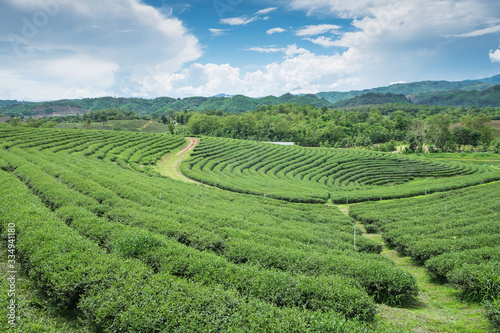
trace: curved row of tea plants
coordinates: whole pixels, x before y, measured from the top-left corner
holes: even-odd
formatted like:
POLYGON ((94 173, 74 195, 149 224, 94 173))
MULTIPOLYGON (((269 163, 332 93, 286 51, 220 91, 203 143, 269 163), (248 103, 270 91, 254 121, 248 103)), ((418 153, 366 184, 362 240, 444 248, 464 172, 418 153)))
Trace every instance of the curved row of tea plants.
POLYGON ((401 253, 410 256, 420 263, 425 265, 430 274, 441 281, 451 283, 463 291, 464 295, 473 300, 498 299, 500 295, 500 181, 459 190, 397 201, 374 203, 367 203, 351 207, 351 216, 367 224, 370 229, 381 229, 384 239, 401 253))
POLYGON ((359 150, 346 150, 316 149, 293 146, 286 146, 229 139, 211 138, 203 138, 191 155, 181 166, 181 171, 189 178, 224 189, 242 193, 256 194, 296 202, 323 203, 330 199, 335 203, 347 203, 413 196, 433 192, 451 190, 500 179, 500 171, 493 169, 463 164, 414 159, 401 155, 359 150))
POLYGON ((148 134, 127 132, 72 130, 39 129, 35 131, 29 128, 19 128, 4 126, 0 128, 1 148, 8 149, 13 147, 22 148, 32 148, 40 150, 55 152, 79 153, 86 156, 109 160, 124 168, 143 172, 151 176, 158 176, 159 174, 152 166, 168 152, 186 142, 184 137, 161 134, 148 134))

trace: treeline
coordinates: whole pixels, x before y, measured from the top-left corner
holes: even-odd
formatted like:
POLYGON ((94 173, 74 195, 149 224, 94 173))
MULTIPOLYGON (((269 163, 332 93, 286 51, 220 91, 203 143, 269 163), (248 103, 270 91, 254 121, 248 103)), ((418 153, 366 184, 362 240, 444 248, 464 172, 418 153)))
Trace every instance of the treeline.
POLYGON ((26 125, 34 127, 52 127, 61 122, 77 123, 84 122, 84 128, 91 128, 91 123, 104 123, 114 120, 126 120, 143 119, 156 121, 169 125, 170 132, 182 135, 201 135, 260 141, 280 141, 293 142, 301 146, 346 148, 357 147, 367 147, 374 150, 391 151, 396 150, 396 142, 403 142, 408 144, 407 152, 421 152, 428 148, 431 152, 484 151, 500 152, 499 138, 495 140, 494 129, 489 125, 490 121, 500 119, 500 108, 454 107, 424 106, 408 104, 390 104, 333 109, 325 106, 320 108, 310 105, 298 105, 294 103, 276 105, 262 106, 252 111, 241 113, 232 113, 211 109, 200 112, 190 110, 155 112, 147 116, 141 116, 132 111, 113 108, 90 112, 81 115, 40 119, 29 118, 26 124, 20 117, 11 120, 11 125, 26 125))
POLYGON ((387 105, 376 108, 363 108, 339 110, 309 106, 300 106, 292 104, 283 104, 278 106, 263 107, 251 112, 240 114, 227 114, 217 115, 212 112, 202 113, 188 113, 187 125, 192 134, 262 141, 279 141, 294 142, 302 146, 347 148, 354 147, 370 147, 377 150, 391 151, 395 149, 395 141, 409 142, 408 152, 423 151, 426 145, 432 151, 457 151, 467 146, 480 150, 492 149, 498 151, 498 141, 494 142, 494 129, 487 124, 498 115, 498 109, 489 108, 479 109, 475 107, 465 108, 425 107, 398 105, 387 105), (452 128, 452 124, 457 122, 461 124, 452 128))

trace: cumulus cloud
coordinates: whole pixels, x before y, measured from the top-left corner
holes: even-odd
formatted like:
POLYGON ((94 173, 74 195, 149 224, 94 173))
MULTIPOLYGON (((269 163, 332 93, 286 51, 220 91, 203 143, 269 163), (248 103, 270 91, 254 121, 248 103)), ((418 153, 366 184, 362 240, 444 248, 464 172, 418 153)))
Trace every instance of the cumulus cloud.
POLYGON ((267 34, 271 35, 277 33, 282 33, 286 31, 285 29, 277 27, 278 28, 273 28, 266 31, 267 34))
MULTIPOLYGON (((0 43, 0 53, 2 57, 0 71, 7 71, 19 84, 18 89, 30 92, 30 99, 41 99, 65 97, 69 98, 78 97, 79 92, 86 92, 90 95, 96 94, 145 96, 148 92, 142 91, 141 83, 150 76, 146 68, 154 67, 157 72, 170 74, 180 70, 185 63, 199 58, 202 54, 197 38, 188 32, 179 19, 166 15, 138 0, 111 0, 104 2, 97 0, 76 1, 58 0, 47 1, 29 0, 4 0, 0 5, 0 30, 8 32, 0 43)), ((10 88, 10 94, 15 96, 21 92, 12 90, 5 81, 1 80, 0 90, 10 88)))
POLYGON ((330 32, 333 33, 337 32, 338 29, 341 29, 341 27, 337 25, 325 24, 322 24, 318 25, 312 25, 304 27, 296 31, 296 35, 299 36, 311 36, 323 34, 330 32))
POLYGON ((281 49, 276 48, 272 51, 280 51, 284 53, 284 60, 280 63, 273 63, 260 70, 243 73, 239 68, 226 64, 221 65, 211 64, 204 65, 196 63, 177 74, 166 76, 161 80, 164 87, 168 87, 168 93, 178 93, 182 97, 196 95, 209 96, 223 92, 227 94, 244 94, 249 96, 258 97, 271 95, 281 95, 287 92, 296 94, 307 93, 315 93, 320 91, 337 89, 343 85, 354 84, 358 79, 351 75, 360 69, 355 65, 360 56, 354 51, 349 51, 341 55, 336 54, 331 56, 319 56, 295 45, 291 45, 281 49))
POLYGON ((494 51, 490 51, 489 56, 492 63, 498 62, 499 64, 500 62, 500 49, 498 49, 494 51))

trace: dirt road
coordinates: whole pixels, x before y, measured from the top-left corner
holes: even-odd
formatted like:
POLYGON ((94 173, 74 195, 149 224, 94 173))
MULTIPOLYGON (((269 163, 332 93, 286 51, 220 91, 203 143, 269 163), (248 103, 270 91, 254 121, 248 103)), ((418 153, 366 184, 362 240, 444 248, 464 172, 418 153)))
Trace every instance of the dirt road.
POLYGON ((190 152, 199 142, 199 140, 195 138, 187 138, 191 140, 190 141, 189 145, 178 152, 175 151, 181 148, 179 148, 168 154, 161 159, 157 164, 157 168, 160 173, 164 176, 174 179, 189 183, 193 183, 202 184, 188 178, 181 173, 179 169, 181 163, 188 157, 190 152))

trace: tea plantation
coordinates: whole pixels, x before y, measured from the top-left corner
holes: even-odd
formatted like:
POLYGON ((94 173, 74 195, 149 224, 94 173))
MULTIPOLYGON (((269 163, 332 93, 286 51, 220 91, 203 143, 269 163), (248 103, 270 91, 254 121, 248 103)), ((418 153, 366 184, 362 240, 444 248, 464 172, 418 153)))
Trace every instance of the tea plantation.
MULTIPOLYGON (((365 222, 369 231, 382 230, 386 241, 426 266, 432 276, 461 288, 472 301, 490 300, 488 314, 494 324, 499 282, 499 193, 500 170, 455 163, 432 162, 395 155, 352 150, 307 149, 224 139, 204 138, 181 168, 188 177, 223 189, 177 181, 161 176, 155 165, 164 155, 188 143, 186 139, 178 136, 112 131, 37 129, 0 126, 0 228, 3 243, 17 272, 33 283, 23 286, 40 298, 31 304, 47 304, 62 315, 70 313, 85 331, 104 332, 397 332, 396 327, 377 318, 377 303, 399 308, 418 297, 419 290, 414 276, 381 254, 382 245, 362 235, 352 219, 331 206, 309 203, 356 202, 429 194, 409 199, 360 204, 352 207, 352 216, 365 222)), ((56 332, 50 326, 23 317, 30 304, 20 302, 16 327, 9 325, 7 306, 0 309, 0 329, 21 332, 56 332)), ((9 303, 9 282, 1 279, 0 301, 9 303)))
POLYGON ((294 202, 323 203, 329 201, 345 204, 365 201, 407 197, 440 191, 446 191, 500 179, 500 170, 487 169, 482 167, 455 163, 411 159, 401 155, 362 150, 305 148, 296 146, 286 146, 238 140, 214 138, 204 138, 187 161, 181 165, 181 171, 188 177, 203 183, 236 192, 255 194, 294 202))
MULTIPOLYGON (((0 222, 2 234, 5 238, 14 223, 16 234, 14 251, 20 270, 31 280, 42 297, 63 312, 74 310, 91 330, 102 332, 205 332, 209 331, 330 332, 367 332, 392 330, 384 325, 374 323, 375 303, 397 304, 418 293, 414 277, 397 267, 388 259, 379 256, 380 246, 371 240, 360 238, 355 250, 352 243, 352 221, 332 207, 289 203, 267 198, 244 195, 183 183, 158 176, 153 168, 143 167, 184 142, 183 138, 161 135, 71 130, 35 130, 0 127, 0 183, 0 222)), ((16 329, 22 332, 38 330, 32 322, 20 320, 16 329)), ((9 328, 5 313, 0 313, 2 328, 9 328)))

